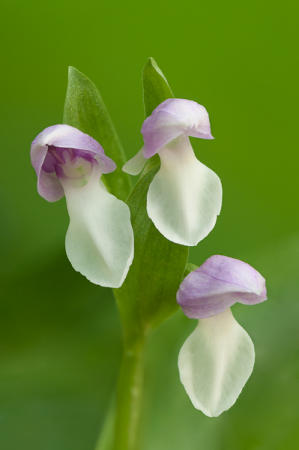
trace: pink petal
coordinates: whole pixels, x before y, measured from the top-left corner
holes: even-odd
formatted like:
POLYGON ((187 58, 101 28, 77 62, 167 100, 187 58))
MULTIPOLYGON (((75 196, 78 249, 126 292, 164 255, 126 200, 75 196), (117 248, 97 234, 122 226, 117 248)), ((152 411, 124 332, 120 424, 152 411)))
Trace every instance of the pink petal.
POLYGON ((189 274, 183 281, 180 286, 177 296, 177 300, 182 308, 185 315, 191 318, 205 318, 219 314, 237 302, 250 305, 262 302, 267 299, 265 280, 260 273, 248 264, 236 259, 220 255, 214 255, 205 261, 200 267, 189 274))
POLYGON ((196 137, 206 139, 213 139, 210 129, 209 117, 205 107, 195 102, 190 100, 171 98, 160 104, 144 122, 142 128, 142 132, 144 140, 144 156, 149 159, 164 146, 174 139, 181 135, 196 137))
POLYGON ((110 158, 106 156, 102 147, 98 142, 91 137, 77 129, 68 125, 58 124, 47 128, 38 134, 32 143, 31 148, 31 161, 38 178, 38 191, 40 195, 49 201, 56 201, 62 197, 64 193, 60 183, 53 173, 49 173, 47 170, 43 170, 43 165, 46 158, 49 146, 60 148, 67 148, 89 152, 97 157, 101 165, 101 173, 108 173, 116 169, 115 163, 110 158))

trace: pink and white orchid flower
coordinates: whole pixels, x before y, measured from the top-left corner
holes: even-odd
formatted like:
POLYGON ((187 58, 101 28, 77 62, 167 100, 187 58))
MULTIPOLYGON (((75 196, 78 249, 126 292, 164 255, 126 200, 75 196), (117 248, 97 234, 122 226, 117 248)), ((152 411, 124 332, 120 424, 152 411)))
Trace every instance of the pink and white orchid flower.
POLYGON ((181 381, 189 397, 195 408, 200 410, 206 415, 212 417, 218 416, 234 404, 252 372, 255 358, 254 346, 247 332, 241 327, 233 316, 230 307, 237 302, 252 306, 267 299, 265 280, 262 275, 249 265, 236 259, 218 255, 214 255, 185 278, 181 284, 177 296, 177 300, 186 316, 192 318, 199 319, 197 327, 187 339, 180 350, 178 362, 181 381))
POLYGON ((194 246, 208 235, 214 226, 221 209, 222 197, 222 188, 220 180, 216 174, 197 159, 190 143, 189 136, 205 139, 213 139, 211 133, 208 113, 203 106, 193 101, 181 99, 171 98, 160 104, 144 122, 142 129, 144 141, 144 147, 122 168, 126 172, 135 176, 141 171, 146 161, 157 153, 160 157, 161 165, 149 188, 147 198, 147 212, 157 229, 169 240, 187 246, 194 246))
POLYGON ((55 202, 65 195, 70 221, 66 236, 66 253, 74 269, 84 275, 87 279, 96 284, 109 287, 119 287, 123 283, 133 258, 133 232, 130 221, 130 212, 128 206, 108 192, 101 180, 101 175, 114 171, 116 167, 114 162, 106 156, 103 149, 99 143, 89 136, 77 129, 67 125, 54 125, 41 132, 34 140, 31 147, 31 161, 37 176, 37 188, 40 195, 50 202, 55 202))

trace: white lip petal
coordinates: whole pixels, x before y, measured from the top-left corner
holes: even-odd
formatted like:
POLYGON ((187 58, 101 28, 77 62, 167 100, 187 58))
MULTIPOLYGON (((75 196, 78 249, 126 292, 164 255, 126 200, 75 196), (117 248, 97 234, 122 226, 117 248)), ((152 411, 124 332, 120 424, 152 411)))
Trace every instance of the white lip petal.
POLYGON ((129 174, 134 176, 139 174, 143 169, 147 160, 144 156, 143 153, 143 148, 138 152, 137 151, 136 155, 127 161, 122 168, 122 171, 129 174))
POLYGON ((100 173, 95 170, 85 186, 77 187, 67 181, 63 182, 70 222, 66 237, 66 253, 74 269, 78 271, 93 283, 107 287, 120 287, 126 276, 133 259, 134 245, 133 232, 130 221, 130 212, 128 206, 108 192, 100 180, 100 173))
POLYGON ((178 362, 181 381, 194 407, 210 417, 216 417, 229 408, 234 404, 251 374, 253 369, 255 356, 254 347, 250 337, 234 318, 230 309, 218 315, 207 319, 201 319, 195 330, 187 339, 180 350, 178 362))
POLYGON ((215 225, 217 217, 221 210, 222 198, 222 188, 220 179, 214 172, 197 160, 188 138, 183 136, 174 140, 160 151, 161 166, 159 171, 154 178, 149 188, 147 199, 147 212, 157 229, 169 240, 187 246, 194 246, 208 235, 215 225))

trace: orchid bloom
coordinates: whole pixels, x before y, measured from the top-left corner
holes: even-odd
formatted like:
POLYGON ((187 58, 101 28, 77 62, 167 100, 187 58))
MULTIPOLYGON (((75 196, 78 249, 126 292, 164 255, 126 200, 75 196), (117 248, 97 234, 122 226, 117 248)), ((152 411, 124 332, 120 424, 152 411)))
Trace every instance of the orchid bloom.
POLYGON ((123 283, 133 258, 133 233, 130 221, 130 213, 127 205, 109 193, 100 179, 102 174, 106 174, 115 170, 115 163, 105 155, 104 151, 100 144, 91 137, 75 128, 67 125, 54 125, 41 132, 34 140, 31 147, 31 161, 37 176, 37 188, 40 195, 50 202, 55 202, 65 195, 70 221, 66 236, 66 253, 74 269, 82 274, 93 283, 109 287, 118 287, 123 283))
POLYGON ((206 237, 213 228, 220 212, 222 200, 222 188, 220 179, 214 172, 204 165, 196 158, 190 142, 189 136, 205 139, 213 139, 211 133, 208 113, 203 106, 193 101, 181 99, 170 98, 159 105, 144 122, 142 129, 144 141, 144 147, 130 160, 124 165, 123 170, 132 175, 138 174, 148 159, 159 153, 161 165, 149 188, 147 198, 147 211, 148 215, 158 230, 169 240, 182 245, 193 246, 206 237))
POLYGON ((241 392, 253 369, 255 356, 254 347, 249 335, 238 323, 233 316, 230 307, 237 302, 248 305, 252 305, 266 300, 267 296, 264 278, 254 269, 244 262, 232 258, 219 255, 214 255, 205 261, 200 267, 189 274, 182 282, 177 294, 177 300, 186 316, 190 318, 200 319, 196 328, 187 339, 180 350, 178 362, 181 381, 194 407, 210 417, 216 417, 233 405, 241 392))

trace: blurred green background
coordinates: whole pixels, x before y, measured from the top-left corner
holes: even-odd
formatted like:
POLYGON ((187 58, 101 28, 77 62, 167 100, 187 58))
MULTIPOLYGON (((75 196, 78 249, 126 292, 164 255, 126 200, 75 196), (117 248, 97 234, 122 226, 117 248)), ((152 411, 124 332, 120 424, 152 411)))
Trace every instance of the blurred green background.
POLYGON ((177 97, 193 99, 208 107, 215 141, 193 141, 199 158, 221 176, 224 189, 223 210, 215 229, 191 254, 193 262, 199 264, 212 254, 219 253, 243 259, 261 271, 267 277, 269 301, 252 308, 235 306, 234 313, 252 337, 256 348, 255 370, 236 406, 216 419, 209 419, 193 409, 179 382, 176 365, 179 348, 196 323, 178 313, 153 334, 148 346, 147 388, 145 406, 144 450, 283 450, 299 448, 298 270, 299 262, 298 153, 295 148, 298 124, 298 3, 288 0, 282 4, 268 1, 150 1, 37 1, 3 0, 1 8, 1 106, 0 115, 2 167, 0 192, 1 212, 0 232, 2 253, 0 319, 0 450, 92 450, 115 384, 121 351, 119 319, 110 291, 93 286, 72 270, 64 254, 64 237, 68 221, 64 200, 50 205, 36 193, 36 179, 29 160, 30 143, 37 133, 47 126, 61 122, 67 78, 67 65, 73 65, 90 77, 98 86, 119 132, 128 156, 135 154, 142 144, 140 129, 143 119, 141 71, 147 57, 154 56, 166 75, 177 97))

